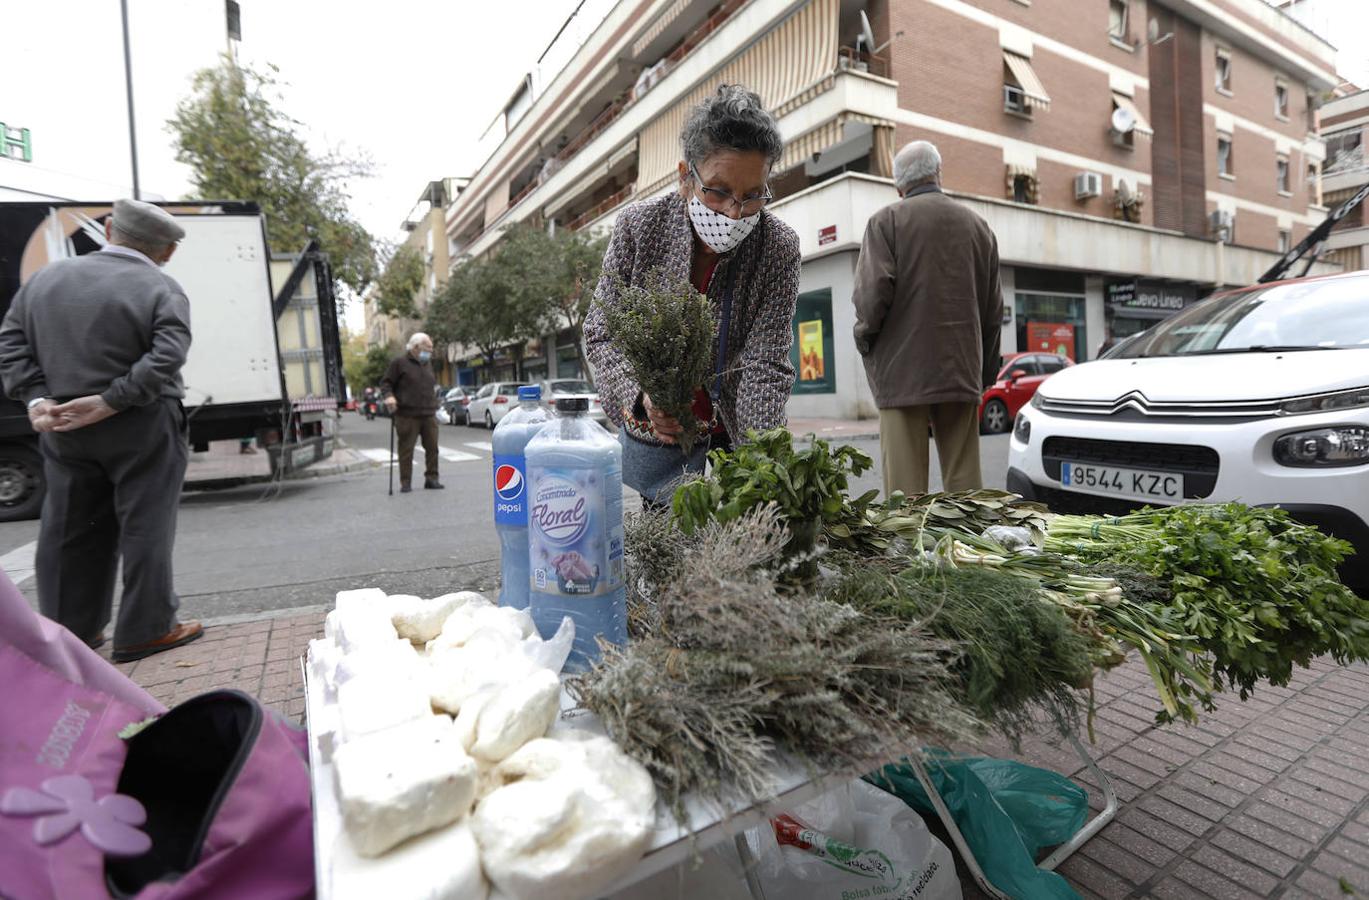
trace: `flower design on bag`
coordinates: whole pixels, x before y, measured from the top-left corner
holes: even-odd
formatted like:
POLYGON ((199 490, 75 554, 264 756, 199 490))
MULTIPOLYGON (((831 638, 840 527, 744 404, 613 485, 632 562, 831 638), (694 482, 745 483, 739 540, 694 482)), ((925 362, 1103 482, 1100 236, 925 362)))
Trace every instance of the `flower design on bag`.
POLYGON ((151 838, 136 827, 146 823, 146 811, 140 802, 126 795, 110 794, 96 799, 94 787, 83 775, 65 775, 44 780, 37 791, 22 787, 11 788, 0 799, 0 814, 18 817, 39 816, 33 827, 33 838, 40 846, 47 846, 65 838, 78 828, 86 839, 104 854, 112 856, 139 856, 151 848, 151 838))

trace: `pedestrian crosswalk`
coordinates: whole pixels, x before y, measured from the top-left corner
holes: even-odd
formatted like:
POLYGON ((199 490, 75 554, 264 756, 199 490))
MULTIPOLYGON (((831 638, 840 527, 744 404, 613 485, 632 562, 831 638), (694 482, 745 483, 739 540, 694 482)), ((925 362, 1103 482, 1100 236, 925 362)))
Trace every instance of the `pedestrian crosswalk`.
MULTIPOLYGON (((439 446, 439 458, 447 462, 465 462, 487 458, 480 454, 439 446)), ((365 448, 357 450, 361 455, 379 464, 394 463, 397 458, 384 448, 365 448)), ((424 449, 420 446, 415 448, 416 453, 422 453, 424 449)), ((484 447, 489 448, 488 443, 484 447)))

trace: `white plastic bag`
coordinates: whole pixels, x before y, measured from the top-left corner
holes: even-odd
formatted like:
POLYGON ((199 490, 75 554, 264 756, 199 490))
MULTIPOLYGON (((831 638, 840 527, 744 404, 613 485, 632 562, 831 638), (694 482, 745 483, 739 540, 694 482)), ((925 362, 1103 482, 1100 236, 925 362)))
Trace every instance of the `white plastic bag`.
POLYGON ((886 898, 890 900, 962 900, 961 888, 950 851, 929 830, 919 814, 897 798, 858 779, 770 821, 767 825, 748 832, 748 841, 758 852, 758 872, 766 897, 788 900, 850 900, 854 898, 886 898))
POLYGON ((450 416, 446 409, 440 406, 435 413, 435 417, 439 425, 447 425, 451 424, 450 416))

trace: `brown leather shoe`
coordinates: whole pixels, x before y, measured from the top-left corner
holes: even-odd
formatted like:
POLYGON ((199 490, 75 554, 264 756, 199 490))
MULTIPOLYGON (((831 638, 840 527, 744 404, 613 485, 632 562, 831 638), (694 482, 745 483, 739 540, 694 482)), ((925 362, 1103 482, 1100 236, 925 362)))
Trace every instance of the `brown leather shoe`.
POLYGON ((96 638, 85 641, 88 647, 93 650, 97 650, 103 646, 107 641, 106 635, 102 631, 96 638))
POLYGON ((115 648, 111 656, 114 662, 130 662, 192 642, 202 636, 204 632, 203 626, 198 622, 177 623, 167 634, 154 640, 124 648, 115 648))

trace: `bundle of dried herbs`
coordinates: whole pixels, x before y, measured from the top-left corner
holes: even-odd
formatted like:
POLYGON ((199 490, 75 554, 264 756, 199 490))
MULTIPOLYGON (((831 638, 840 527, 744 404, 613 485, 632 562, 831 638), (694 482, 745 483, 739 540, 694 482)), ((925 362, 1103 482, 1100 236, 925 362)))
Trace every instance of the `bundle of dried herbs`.
MULTIPOLYGON (((775 579, 787 534, 773 505, 758 507, 727 523, 709 523, 690 535, 674 531, 682 550, 678 572, 635 617, 641 635, 623 649, 607 648, 598 666, 569 685, 580 704, 595 713, 621 747, 651 771, 660 793, 683 821, 685 794, 722 804, 768 797, 780 750, 816 768, 859 767, 898 757, 923 744, 961 740, 977 732, 980 723, 954 699, 946 661, 955 650, 916 625, 865 613, 801 590, 784 590, 775 579)), ((657 531, 634 546, 661 542, 664 533, 657 531)))
POLYGON ((604 306, 605 322, 613 341, 627 361, 639 386, 657 409, 679 421, 684 430, 677 439, 684 453, 690 452, 698 436, 699 423, 692 408, 696 388, 705 387, 710 374, 715 340, 715 331, 708 300, 685 281, 671 278, 659 270, 652 270, 641 285, 618 283, 615 301, 604 306))
POLYGON ((924 562, 895 573, 858 557, 842 554, 840 570, 824 585, 824 597, 877 614, 921 624, 955 648, 958 655, 949 662, 957 675, 960 699, 983 719, 1013 741, 1037 727, 1041 712, 1048 716, 1063 733, 1079 725, 1080 689, 1089 685, 1094 670, 1095 638, 1078 629, 1060 606, 1046 600, 1037 581, 987 567, 946 567, 924 562))

